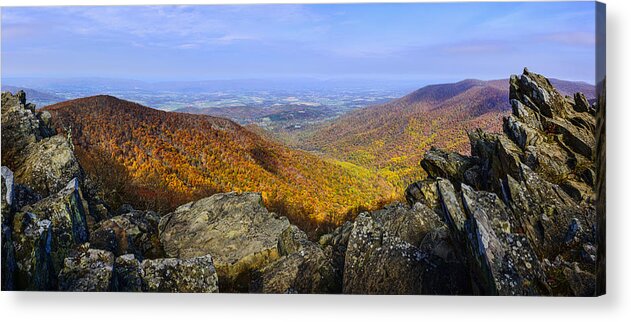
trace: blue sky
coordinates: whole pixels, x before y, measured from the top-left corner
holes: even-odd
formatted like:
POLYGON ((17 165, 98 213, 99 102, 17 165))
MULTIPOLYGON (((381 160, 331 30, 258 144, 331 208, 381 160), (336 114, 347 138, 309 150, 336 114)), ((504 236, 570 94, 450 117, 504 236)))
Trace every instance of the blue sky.
POLYGON ((442 3, 396 4, 296 5, 193 6, 66 7, 2 8, 2 77, 111 77, 147 80, 188 80, 295 77, 382 79, 457 80, 467 78, 491 79, 505 78, 527 66, 534 71, 558 78, 594 82, 595 7, 593 2, 532 3, 442 3))

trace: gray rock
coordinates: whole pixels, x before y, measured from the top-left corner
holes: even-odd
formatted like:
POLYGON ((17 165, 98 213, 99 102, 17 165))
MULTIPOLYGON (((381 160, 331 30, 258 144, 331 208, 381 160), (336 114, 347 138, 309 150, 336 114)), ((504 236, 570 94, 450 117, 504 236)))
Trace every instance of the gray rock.
POLYGON ((290 226, 288 220, 268 211, 263 205, 261 195, 257 193, 227 193, 219 194, 178 207, 175 211, 161 218, 159 227, 161 241, 167 256, 187 259, 208 254, 212 255, 219 278, 222 291, 247 291, 251 273, 278 259, 280 255, 278 247, 282 232, 290 226))
POLYGON ((1 193, 0 198, 2 199, 1 206, 1 214, 2 218, 1 222, 4 224, 10 224, 12 221, 12 217, 14 209, 15 202, 14 201, 14 191, 13 172, 8 168, 2 165, 1 172, 1 193))
POLYGON ((341 280, 337 277, 331 261, 317 245, 309 242, 295 251, 284 256, 262 269, 253 280, 250 288, 250 292, 259 293, 282 293, 321 294, 339 293, 341 290, 341 280))
POLYGON ((1 250, 2 276, 1 274, 1 290, 6 291, 15 290, 15 281, 16 263, 15 254, 12 237, 11 227, 2 223, 1 226, 1 237, 2 241, 1 250))
POLYGON ((413 206, 415 203, 420 202, 426 205, 431 209, 437 208, 438 204, 438 196, 436 184, 434 180, 424 180, 413 183, 406 188, 405 194, 406 200, 410 206, 413 206))
POLYGON ((143 284, 143 289, 148 292, 168 292, 191 293, 215 293, 219 291, 217 274, 213 262, 213 258, 209 255, 185 259, 168 258, 148 260, 144 260, 141 265, 143 284))
POLYGON ((59 290, 63 291, 80 292, 102 292, 113 291, 112 287, 114 264, 115 257, 111 252, 93 249, 82 250, 75 256, 69 257, 64 260, 64 265, 59 274, 59 290))
MULTIPOLYGON (((26 212, 20 212, 15 215, 11 232, 11 239, 13 243, 15 263, 15 283, 14 285, 16 290, 52 290, 56 288, 57 282, 57 276, 53 266, 51 255, 52 241, 52 224, 50 220, 38 218, 36 215, 26 212)), ((3 234, 10 232, 3 230, 3 234)))
POLYGON ((426 172, 431 178, 436 178, 440 177, 448 179, 459 183, 464 181, 464 174, 467 169, 476 164, 471 158, 452 152, 446 152, 433 147, 425 153, 424 158, 421 160, 420 164, 426 172))
POLYGON ((372 218, 366 212, 357 217, 350 237, 346 256, 344 276, 343 292, 347 294, 421 294, 421 276, 425 264, 423 255, 418 248, 406 242, 395 236, 389 234, 372 218))
POLYGON ((550 289, 546 282, 546 278, 539 261, 525 235, 513 233, 509 211, 495 194, 487 192, 477 192, 463 184, 461 188, 463 202, 468 218, 465 227, 468 239, 468 250, 473 268, 474 281, 481 292, 486 295, 546 295, 551 293, 550 289))
POLYGON ((49 196, 64 188, 67 182, 75 178, 81 178, 82 174, 81 169, 73 151, 73 145, 63 135, 57 135, 28 145, 17 159, 17 167, 14 174, 16 182, 25 185, 29 187, 42 196, 49 196))
POLYGON ((127 254, 118 257, 115 259, 114 270, 114 279, 113 290, 121 292, 143 292, 143 276, 140 262, 135 258, 133 254, 127 254))
POLYGON ((573 107, 576 112, 588 112, 590 109, 590 105, 586 98, 584 94, 580 93, 575 93, 574 96, 574 103, 573 107))
POLYGON ((428 264, 425 253, 421 252, 419 247, 425 235, 438 227, 443 226, 437 215, 422 204, 418 203, 412 209, 401 205, 394 205, 373 213, 362 213, 357 217, 350 235, 346 252, 344 270, 343 292, 353 294, 420 294, 422 290, 421 280, 423 272, 428 264))
POLYGON ((353 228, 353 222, 347 220, 343 225, 338 227, 331 233, 321 236, 319 243, 323 249, 326 256, 331 259, 332 264, 336 275, 336 279, 341 281, 343 276, 346 250, 348 245, 349 238, 353 228))
POLYGON ((22 208, 21 213, 26 213, 33 216, 39 221, 46 220, 50 221, 50 235, 51 241, 50 248, 50 252, 55 273, 59 272, 65 259, 75 247, 88 241, 88 231, 86 221, 86 213, 84 207, 85 202, 82 196, 77 179, 73 179, 61 191, 42 200, 34 204, 22 208))
POLYGON ((16 170, 16 161, 28 145, 37 142, 51 134, 52 130, 44 126, 36 114, 25 101, 25 96, 24 92, 19 92, 14 95, 8 92, 3 92, 1 108, 2 118, 1 128, 2 132, 2 164, 16 170))
POLYGON ((450 181, 446 179, 438 179, 437 183, 442 211, 444 215, 444 219, 452 233, 453 239, 456 241, 463 241, 465 236, 465 229, 464 229, 466 218, 459 195, 456 192, 454 187, 450 181))

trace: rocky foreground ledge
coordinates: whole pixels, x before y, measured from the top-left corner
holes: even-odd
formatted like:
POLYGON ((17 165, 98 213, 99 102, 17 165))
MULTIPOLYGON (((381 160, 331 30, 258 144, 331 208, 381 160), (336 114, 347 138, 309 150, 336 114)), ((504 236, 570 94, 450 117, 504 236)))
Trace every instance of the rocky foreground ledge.
POLYGON ((186 204, 165 215, 125 208, 113 212, 86 179, 74 154, 71 138, 56 133, 50 126, 50 115, 25 102, 24 93, 2 93, 2 290, 27 290, 173 292, 327 293, 368 294, 540 295, 589 296, 595 294, 596 240, 597 233, 594 188, 597 182, 594 158, 597 105, 591 105, 581 93, 563 98, 544 77, 527 71, 510 79, 511 116, 504 118, 504 134, 470 132, 471 157, 431 148, 421 163, 429 178, 410 185, 406 191, 407 204, 396 203, 379 210, 363 213, 315 242, 285 218, 265 209, 260 193, 223 193, 186 204))

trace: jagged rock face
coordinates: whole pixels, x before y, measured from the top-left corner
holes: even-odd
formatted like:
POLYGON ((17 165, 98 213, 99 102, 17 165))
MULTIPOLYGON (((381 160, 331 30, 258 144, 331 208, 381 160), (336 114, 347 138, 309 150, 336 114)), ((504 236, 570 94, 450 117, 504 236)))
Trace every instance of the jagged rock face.
POLYGON ((576 94, 573 100, 564 98, 553 88, 545 77, 524 70, 522 77, 511 76, 510 96, 514 114, 504 120, 504 132, 524 150, 521 154, 517 154, 523 162, 550 182, 558 184, 579 202, 585 201, 590 202, 593 198, 593 183, 596 120, 593 111, 582 94, 576 94), (538 138, 537 140, 531 139, 523 139, 523 137, 538 138))
POLYGON ((468 244, 476 276, 480 277, 478 288, 486 295, 546 295, 550 293, 543 270, 537 257, 526 237, 522 234, 514 234, 511 226, 512 218, 508 211, 497 195, 487 192, 477 192, 464 184, 461 189, 464 208, 469 218, 465 224, 468 244))
MULTIPOLYGON (((75 247, 88 241, 88 233, 84 206, 85 202, 81 194, 77 179, 72 179, 63 190, 32 205, 27 206, 21 209, 20 213, 25 214, 14 220, 14 227, 18 227, 22 225, 21 218, 32 217, 35 222, 42 223, 40 222, 49 221, 50 245, 48 245, 54 272, 59 272, 65 259, 75 247)), ((16 247, 20 244, 19 237, 14 236, 16 247)), ((17 234, 17 228, 15 228, 14 235, 17 234)))
MULTIPOLYGON (((20 290, 53 290, 56 286, 56 273, 54 269, 51 256, 52 240, 52 224, 50 220, 37 218, 35 215, 27 212, 22 212, 15 215, 13 225, 11 231, 11 240, 13 241, 15 264, 15 289, 20 290)), ((7 234, 10 232, 3 230, 3 234, 7 234)))
POLYGON ((456 182, 464 182, 464 173, 475 164, 472 159, 453 152, 446 152, 432 147, 429 151, 427 151, 420 163, 423 168, 430 177, 440 177, 447 178, 456 182))
POLYGON ((2 130, 2 164, 14 168, 14 161, 19 154, 29 145, 51 135, 51 131, 39 117, 34 105, 26 102, 25 92, 20 91, 14 95, 8 92, 2 92, 2 122, 1 126, 2 130))
POLYGON ((68 181, 75 177, 81 177, 81 171, 77 160, 74 155, 72 143, 65 137, 61 135, 54 135, 54 130, 49 127, 50 115, 47 111, 36 112, 34 105, 27 103, 24 92, 20 91, 15 96, 7 92, 2 93, 2 164, 14 170, 15 182, 29 187, 42 196, 47 196, 56 192, 63 188, 68 181))
POLYGON ((88 249, 72 257, 67 257, 64 261, 64 265, 59 274, 59 289, 63 291, 81 292, 103 292, 112 290, 112 280, 114 269, 114 254, 108 251, 92 249, 88 249))
POLYGON ((219 194, 181 206, 172 213, 160 218, 160 238, 166 255, 185 259, 208 254, 212 254, 218 274, 222 291, 244 291, 248 289, 251 273, 278 259, 280 255, 278 245, 281 234, 289 225, 288 220, 268 211, 263 205, 261 195, 257 193, 227 193, 219 194))
MULTIPOLYGON (((439 205, 435 211, 441 214, 449 229, 449 240, 458 246, 455 255, 468 264, 476 292, 484 294, 541 294, 576 295, 589 293, 592 285, 589 280, 595 262, 595 213, 593 205, 593 188, 596 181, 594 164, 595 138, 595 112, 580 93, 565 99, 553 88, 545 77, 524 70, 523 75, 510 77, 510 96, 513 114, 504 119, 504 134, 492 134, 477 130, 469 133, 471 157, 431 149, 420 163, 431 177, 423 182, 424 191, 433 191, 431 182, 435 182, 439 205), (569 269, 541 263, 557 257, 567 258, 576 268, 569 269)), ((428 199, 417 184, 408 188, 408 199, 422 202, 432 205, 436 202, 433 196, 428 199)))
POLYGON ((416 203, 419 202, 426 205, 431 209, 436 209, 438 205, 438 194, 436 189, 436 185, 434 180, 424 180, 413 183, 406 188, 405 192, 405 196, 406 200, 411 207, 416 203))
POLYGON ((279 249, 283 257, 267 266, 257 273, 250 287, 250 292, 261 293, 300 293, 304 294, 337 293, 341 292, 341 278, 337 275, 330 259, 318 245, 308 240, 307 235, 292 224, 283 232, 279 241, 279 249))
POLYGON ((90 243, 93 248, 107 250, 112 252, 117 256, 128 254, 134 254, 137 258, 142 259, 147 258, 151 259, 163 257, 163 252, 158 233, 158 226, 160 218, 155 212, 149 211, 140 211, 132 210, 131 212, 121 215, 112 218, 101 222, 96 225, 90 235, 90 243))
MULTIPOLYGON (((436 214, 424 205, 418 203, 412 208, 401 205, 396 205, 371 213, 362 213, 357 217, 350 235, 346 252, 344 270, 343 292, 353 294, 442 294, 452 288, 446 284, 441 285, 436 288, 428 281, 424 286, 423 281, 437 274, 436 265, 429 262, 428 258, 435 256, 439 259, 438 252, 434 253, 429 245, 438 243, 435 239, 429 238, 424 245, 427 251, 423 251, 420 247, 423 241, 432 231, 445 227, 436 214)), ((459 284, 456 288, 466 291, 467 287, 459 284)), ((442 272, 451 278, 451 273, 442 272)), ((455 273, 462 274, 462 270, 455 273)))

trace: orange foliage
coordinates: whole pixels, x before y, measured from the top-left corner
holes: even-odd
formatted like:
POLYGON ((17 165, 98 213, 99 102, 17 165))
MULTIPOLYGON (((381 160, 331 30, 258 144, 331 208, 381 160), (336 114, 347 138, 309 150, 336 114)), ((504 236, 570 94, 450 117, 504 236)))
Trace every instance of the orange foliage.
POLYGON ((324 230, 339 224, 357 214, 358 209, 374 209, 395 198, 392 185, 373 173, 355 166, 316 156, 307 152, 294 150, 263 138, 226 119, 205 116, 160 111, 108 96, 96 96, 60 103, 48 107, 58 128, 63 131, 70 131, 76 146, 83 151, 79 157, 87 172, 103 171, 124 172, 123 177, 130 178, 124 189, 110 189, 119 202, 126 202, 138 207, 166 212, 183 203, 218 192, 239 191, 261 191, 267 206, 273 210, 286 215, 295 223, 311 232, 324 230), (105 160, 121 167, 98 167, 105 160))

